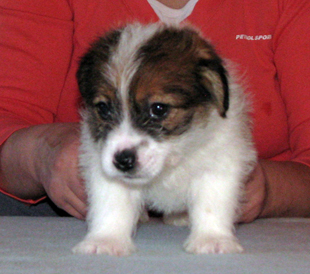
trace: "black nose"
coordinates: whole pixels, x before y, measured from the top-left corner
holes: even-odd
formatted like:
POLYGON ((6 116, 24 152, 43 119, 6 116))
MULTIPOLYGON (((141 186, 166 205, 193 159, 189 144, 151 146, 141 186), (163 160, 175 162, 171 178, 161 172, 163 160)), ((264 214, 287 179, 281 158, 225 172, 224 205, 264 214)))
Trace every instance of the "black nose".
POLYGON ((124 150, 117 153, 116 154, 114 157, 114 161, 113 163, 116 168, 124 172, 132 170, 135 166, 136 158, 136 154, 134 150, 131 150, 127 149, 129 150, 124 150))

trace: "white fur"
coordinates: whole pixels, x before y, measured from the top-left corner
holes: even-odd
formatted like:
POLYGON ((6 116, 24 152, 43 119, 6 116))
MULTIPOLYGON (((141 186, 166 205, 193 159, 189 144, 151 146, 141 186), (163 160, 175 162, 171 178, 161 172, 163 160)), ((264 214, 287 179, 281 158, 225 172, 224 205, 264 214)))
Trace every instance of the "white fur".
MULTIPOLYGON (((248 108, 246 99, 240 87, 231 81, 230 88, 230 107, 227 113, 227 118, 223 119, 215 109, 210 112, 209 123, 206 128, 198 126, 176 138, 160 142, 132 128, 129 122, 129 114, 127 109, 123 110, 126 114, 122 123, 110 133, 106 141, 92 142, 88 122, 82 122, 82 152, 80 160, 89 196, 88 233, 83 241, 72 250, 77 253, 105 253, 118 256, 127 255, 135 251, 132 236, 144 205, 163 211, 170 219, 170 223, 183 224, 187 223, 186 217, 179 220, 173 218, 173 214, 188 211, 191 232, 184 245, 185 250, 192 253, 218 253, 239 252, 243 249, 234 235, 234 225, 242 192, 242 185, 252 169, 256 159, 256 154, 252 143, 247 114, 248 108), (133 148, 137 149, 138 158, 141 167, 136 178, 127 178, 113 166, 113 156, 119 150, 133 148)), ((136 50, 136 45, 125 45, 126 53, 115 57, 115 62, 111 66, 109 77, 116 79, 117 66, 123 58, 128 58, 136 50)), ((124 72, 121 82, 122 88, 122 96, 126 97, 126 86, 131 78, 135 65, 131 63, 130 74, 124 72)), ((153 29, 147 32, 148 36, 154 33, 153 29)), ((142 37, 137 44, 143 43, 142 37)), ((87 114, 83 120, 87 121, 87 114)))

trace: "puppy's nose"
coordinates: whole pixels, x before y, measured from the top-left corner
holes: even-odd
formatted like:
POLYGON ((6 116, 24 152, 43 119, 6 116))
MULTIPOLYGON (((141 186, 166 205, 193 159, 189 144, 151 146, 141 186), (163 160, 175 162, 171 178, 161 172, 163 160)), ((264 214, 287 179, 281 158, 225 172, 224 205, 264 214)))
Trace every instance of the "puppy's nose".
POLYGON ((119 152, 115 154, 113 163, 116 168, 121 171, 124 172, 132 170, 135 166, 136 160, 136 155, 135 150, 128 149, 119 152))

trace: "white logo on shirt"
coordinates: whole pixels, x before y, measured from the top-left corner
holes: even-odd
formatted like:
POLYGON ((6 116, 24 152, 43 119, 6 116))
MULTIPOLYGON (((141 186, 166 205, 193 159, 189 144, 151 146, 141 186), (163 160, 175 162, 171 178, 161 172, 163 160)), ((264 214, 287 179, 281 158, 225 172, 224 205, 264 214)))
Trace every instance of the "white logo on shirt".
POLYGON ((272 39, 272 35, 271 34, 267 35, 261 35, 251 36, 243 34, 240 34, 236 35, 236 40, 251 40, 255 41, 260 40, 268 40, 272 39))

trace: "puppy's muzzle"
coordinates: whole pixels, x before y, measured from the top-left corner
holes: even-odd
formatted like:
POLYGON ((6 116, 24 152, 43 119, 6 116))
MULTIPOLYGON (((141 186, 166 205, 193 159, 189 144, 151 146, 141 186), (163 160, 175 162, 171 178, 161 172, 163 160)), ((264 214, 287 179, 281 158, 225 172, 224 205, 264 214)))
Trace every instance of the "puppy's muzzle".
POLYGON ((132 149, 126 149, 115 154, 113 163, 114 165, 119 171, 126 172, 132 171, 135 168, 136 164, 136 151, 132 149))

